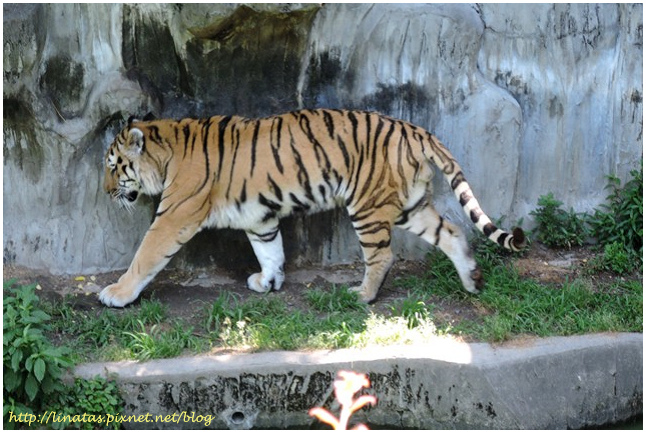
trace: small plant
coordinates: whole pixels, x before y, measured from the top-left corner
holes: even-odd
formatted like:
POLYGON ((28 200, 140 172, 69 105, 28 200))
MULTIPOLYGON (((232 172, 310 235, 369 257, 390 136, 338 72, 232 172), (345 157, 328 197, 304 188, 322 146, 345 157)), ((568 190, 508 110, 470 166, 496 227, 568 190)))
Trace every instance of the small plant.
POLYGON ((619 179, 613 175, 608 177, 609 182, 607 187, 612 191, 607 198, 608 203, 600 206, 588 219, 592 234, 603 247, 615 243, 623 245, 627 249, 637 252, 636 258, 641 260, 643 249, 643 164, 640 170, 631 170, 632 178, 621 188, 619 179))
POLYGON ((66 392, 58 396, 57 404, 53 409, 57 416, 51 420, 53 428, 76 429, 103 429, 108 428, 117 429, 121 426, 120 422, 99 423, 94 420, 103 419, 107 413, 111 415, 121 413, 124 403, 116 383, 99 376, 89 380, 80 378, 75 379, 74 386, 69 388, 66 392), (84 418, 78 415, 85 414, 84 418))
POLYGON ((354 310, 363 312, 366 308, 365 304, 359 301, 357 293, 349 291, 346 287, 338 287, 334 285, 331 290, 313 289, 306 291, 306 298, 310 305, 316 310, 320 312, 350 311, 354 310))
POLYGON ((590 261, 589 266, 589 270, 594 271, 609 271, 618 274, 623 274, 628 273, 636 269, 639 265, 641 258, 635 250, 619 242, 613 242, 604 246, 603 254, 590 261))
POLYGON ((48 323, 50 316, 38 307, 38 297, 34 292, 36 285, 13 287, 16 281, 10 281, 3 284, 5 293, 3 303, 3 415, 5 426, 13 427, 13 422, 8 417, 9 412, 16 413, 33 413, 44 407, 49 396, 63 392, 65 388, 61 381, 63 370, 72 366, 68 349, 53 346, 43 333, 50 329, 48 323))
POLYGON ((416 296, 408 294, 410 295, 401 301, 395 306, 391 307, 393 314, 399 316, 403 317, 406 321, 408 329, 412 329, 427 321, 430 317, 430 312, 425 303, 416 296))
POLYGON ((537 229, 538 233, 538 240, 551 247, 566 248, 583 245, 587 234, 584 215, 575 213, 573 209, 566 211, 561 208, 563 203, 554 198, 553 193, 538 197, 538 208, 534 211, 530 212, 535 218, 538 225, 537 229))
POLYGON ((123 332, 124 336, 129 340, 126 343, 134 357, 139 360, 144 360, 164 358, 168 358, 180 355, 183 349, 191 345, 191 338, 192 328, 184 329, 178 324, 168 330, 162 330, 158 324, 153 325, 148 332, 146 327, 142 321, 139 321, 140 330, 135 332, 123 332))
MULTIPOLYGON (((338 371, 338 377, 334 382, 334 389, 335 397, 341 407, 340 417, 338 419, 326 409, 320 407, 314 408, 309 411, 309 415, 318 419, 322 422, 329 424, 336 430, 347 430, 349 419, 353 413, 367 405, 376 405, 377 401, 376 397, 369 395, 362 395, 355 399, 354 395, 363 388, 370 388, 370 383, 366 375, 357 373, 350 371, 338 371)), ((368 430, 367 426, 360 424, 351 429, 354 430, 368 430)))

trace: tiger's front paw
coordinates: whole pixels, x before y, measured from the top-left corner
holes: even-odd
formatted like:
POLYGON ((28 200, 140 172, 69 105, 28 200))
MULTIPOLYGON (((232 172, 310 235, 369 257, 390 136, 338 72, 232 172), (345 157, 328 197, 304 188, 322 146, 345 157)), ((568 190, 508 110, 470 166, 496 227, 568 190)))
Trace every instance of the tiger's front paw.
POLYGON ((132 302, 136 299, 138 295, 131 290, 121 287, 117 284, 113 284, 108 286, 101 291, 99 295, 99 300, 107 306, 112 307, 123 307, 128 304, 132 302))
POLYGON ((355 286, 357 287, 352 287, 348 289, 350 290, 348 291, 357 293, 359 300, 360 301, 367 304, 368 303, 372 302, 376 297, 377 293, 377 291, 370 291, 363 288, 363 286, 355 286))
POLYGON ((247 281, 249 289, 260 293, 264 293, 273 290, 280 290, 281 287, 284 280, 284 274, 280 272, 271 277, 266 277, 261 271, 260 273, 256 273, 250 276, 247 281))

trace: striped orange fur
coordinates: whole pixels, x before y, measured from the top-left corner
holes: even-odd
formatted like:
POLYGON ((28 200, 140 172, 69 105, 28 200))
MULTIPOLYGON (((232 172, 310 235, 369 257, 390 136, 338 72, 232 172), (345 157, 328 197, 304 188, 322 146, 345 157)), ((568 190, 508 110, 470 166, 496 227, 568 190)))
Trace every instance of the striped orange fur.
POLYGON ((280 288, 284 280, 284 257, 278 219, 295 212, 314 212, 340 206, 347 209, 364 254, 365 274, 361 285, 355 288, 362 300, 368 302, 374 299, 393 262, 391 247, 392 230, 395 226, 412 231, 451 257, 466 290, 477 293, 482 286, 482 276, 470 252, 463 231, 439 215, 431 205, 431 183, 434 165, 441 171, 470 220, 492 241, 515 252, 524 246, 524 233, 518 228, 511 234, 496 227, 481 209, 458 163, 438 139, 421 127, 372 112, 318 109, 297 111, 259 119, 230 116, 217 116, 199 119, 131 121, 117 136, 106 154, 104 188, 117 200, 128 208, 142 194, 161 195, 156 215, 129 268, 118 282, 107 287, 100 294, 101 301, 110 306, 123 306, 135 300, 143 289, 185 243, 204 227, 227 227, 246 230, 262 270, 248 278, 248 288, 261 292, 280 288))

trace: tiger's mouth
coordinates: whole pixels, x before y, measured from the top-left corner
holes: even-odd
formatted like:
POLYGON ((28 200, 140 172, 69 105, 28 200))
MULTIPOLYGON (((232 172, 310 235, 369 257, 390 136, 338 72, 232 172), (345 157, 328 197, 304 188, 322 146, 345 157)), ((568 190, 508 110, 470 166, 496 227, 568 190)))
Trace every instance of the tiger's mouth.
POLYGON ((130 190, 116 189, 112 191, 111 190, 110 195, 120 206, 130 210, 132 206, 138 198, 139 192, 135 190, 130 190))
POLYGON ((123 195, 123 196, 128 202, 132 203, 136 201, 138 197, 138 192, 136 191, 130 191, 123 195))

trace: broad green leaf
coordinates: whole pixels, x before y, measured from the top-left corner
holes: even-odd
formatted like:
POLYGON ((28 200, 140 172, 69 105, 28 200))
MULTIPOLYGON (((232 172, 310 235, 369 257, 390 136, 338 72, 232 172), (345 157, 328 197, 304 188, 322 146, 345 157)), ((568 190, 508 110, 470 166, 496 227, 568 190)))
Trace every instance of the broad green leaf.
POLYGON ((23 353, 21 349, 16 349, 16 350, 13 355, 11 361, 11 369, 17 372, 18 371, 20 367, 20 363, 23 359, 23 353))
POLYGON ((34 374, 37 380, 40 382, 42 381, 45 375, 46 369, 46 365, 43 359, 41 358, 37 358, 34 364, 34 374))
POLYGON ((4 372, 3 378, 4 388, 10 393, 19 387, 22 381, 22 376, 14 371, 9 370, 4 372))
POLYGON ((39 389, 38 383, 34 375, 30 374, 25 382, 25 391, 31 402, 32 401, 36 398, 36 397, 38 393, 39 389))

